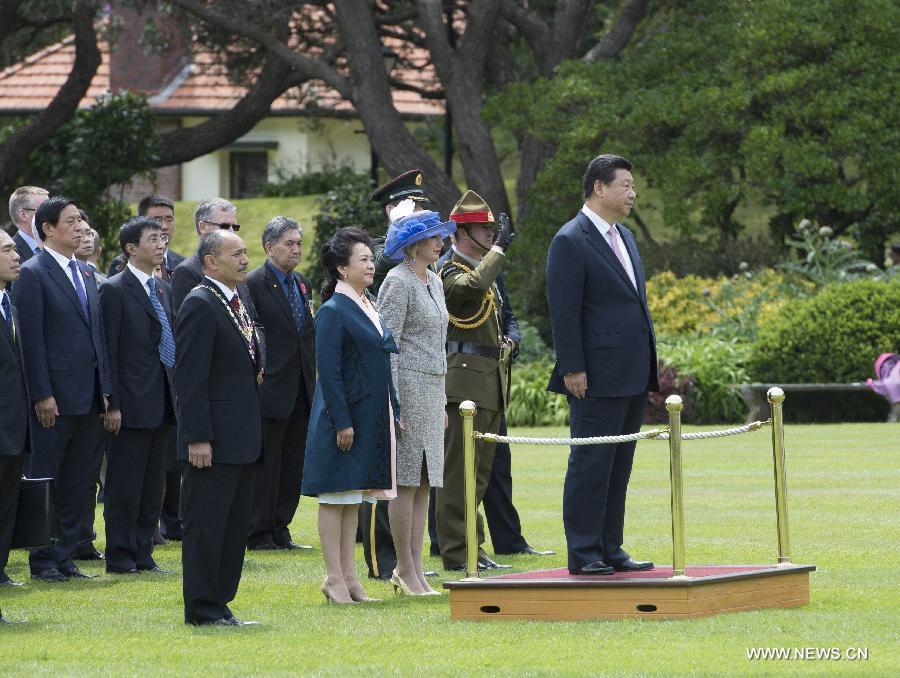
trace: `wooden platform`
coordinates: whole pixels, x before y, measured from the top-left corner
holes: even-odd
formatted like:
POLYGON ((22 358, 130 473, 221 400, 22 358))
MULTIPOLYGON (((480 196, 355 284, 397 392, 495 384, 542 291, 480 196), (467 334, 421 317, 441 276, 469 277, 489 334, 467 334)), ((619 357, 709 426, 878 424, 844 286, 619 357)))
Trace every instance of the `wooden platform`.
POLYGON ((672 578, 672 567, 661 565, 650 571, 588 577, 570 575, 565 568, 444 582, 444 587, 450 591, 451 618, 457 620, 555 620, 566 621, 596 619, 648 618, 655 619, 690 618, 737 611, 800 606, 809 603, 809 572, 816 570, 815 565, 781 565, 705 566, 689 567, 685 578, 672 578))

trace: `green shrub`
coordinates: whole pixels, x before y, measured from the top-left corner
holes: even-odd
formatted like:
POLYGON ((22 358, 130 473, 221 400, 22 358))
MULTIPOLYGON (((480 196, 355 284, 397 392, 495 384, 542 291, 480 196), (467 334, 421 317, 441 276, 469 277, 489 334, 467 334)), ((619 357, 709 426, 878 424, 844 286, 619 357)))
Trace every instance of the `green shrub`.
POLYGON ((657 349, 660 358, 676 368, 681 377, 689 377, 694 383, 688 391, 693 406, 685 412, 685 421, 701 423, 736 422, 746 415, 746 408, 739 394, 728 387, 732 384, 746 382, 749 376, 746 367, 750 347, 746 343, 709 336, 660 338, 657 349))
POLYGON ((367 181, 367 175, 357 173, 351 166, 327 166, 320 171, 298 173, 283 167, 276 168, 275 173, 276 179, 267 183, 264 187, 264 195, 268 197, 290 197, 322 194, 332 190, 339 190, 349 184, 360 183, 360 180, 367 181))
POLYGON ((897 351, 900 346, 900 279, 895 277, 889 281, 859 280, 825 287, 815 298, 790 300, 776 312, 760 330, 757 340, 752 346, 748 368, 757 381, 786 382, 850 382, 863 380, 871 374, 873 361, 880 353, 897 351))
POLYGON ((568 404, 564 395, 548 392, 546 388, 553 365, 552 362, 539 361, 530 363, 514 364, 510 392, 510 400, 506 413, 507 426, 568 426, 568 404))

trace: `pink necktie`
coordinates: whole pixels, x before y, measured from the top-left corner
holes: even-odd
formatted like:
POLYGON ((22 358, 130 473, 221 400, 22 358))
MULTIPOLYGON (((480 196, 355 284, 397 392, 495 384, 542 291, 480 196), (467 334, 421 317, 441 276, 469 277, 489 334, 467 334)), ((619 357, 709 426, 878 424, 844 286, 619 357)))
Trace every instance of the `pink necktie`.
POLYGON ((612 249, 635 289, 637 289, 636 282, 633 272, 626 263, 622 243, 615 225, 611 225, 609 231, 610 241, 612 249))

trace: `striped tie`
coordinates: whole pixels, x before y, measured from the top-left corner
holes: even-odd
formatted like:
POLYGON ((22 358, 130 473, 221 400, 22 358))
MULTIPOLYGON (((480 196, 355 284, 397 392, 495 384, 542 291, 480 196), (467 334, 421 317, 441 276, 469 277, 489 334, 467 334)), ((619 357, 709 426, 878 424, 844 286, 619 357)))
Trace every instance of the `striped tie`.
POLYGON ((175 344, 168 318, 158 298, 157 291, 157 281, 152 275, 148 280, 147 284, 150 290, 150 299, 154 309, 162 327, 162 332, 158 348, 160 357, 162 364, 169 368, 175 367, 175 344))

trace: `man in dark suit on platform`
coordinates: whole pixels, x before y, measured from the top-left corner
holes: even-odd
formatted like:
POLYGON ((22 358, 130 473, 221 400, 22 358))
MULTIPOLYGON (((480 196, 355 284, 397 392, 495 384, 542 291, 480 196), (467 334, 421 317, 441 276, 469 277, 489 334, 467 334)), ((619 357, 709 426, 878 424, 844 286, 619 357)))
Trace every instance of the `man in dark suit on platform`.
POLYGON ((263 375, 260 344, 253 324, 236 291, 237 285, 245 280, 249 262, 243 241, 233 232, 218 229, 202 237, 197 253, 205 274, 198 287, 187 294, 177 316, 175 381, 179 426, 179 459, 186 461, 183 490, 184 533, 182 551, 185 623, 200 625, 242 626, 248 624, 235 618, 228 606, 238 590, 249 529, 254 470, 262 452, 263 438, 258 387, 263 375))
POLYGON ((81 241, 82 225, 78 209, 72 200, 56 196, 43 202, 37 210, 35 221, 43 246, 42 251, 23 265, 13 295, 16 306, 28 310, 21 315, 22 344, 28 389, 36 420, 32 419, 30 476, 55 478, 62 540, 48 548, 32 550, 29 560, 32 577, 49 582, 65 581, 72 577, 88 577, 74 565, 72 554, 80 538, 84 511, 97 476, 102 455, 103 435, 100 415, 106 412, 111 388, 99 298, 95 279, 89 267, 79 263, 73 256, 81 241))
MULTIPOLYGON (((639 432, 648 390, 659 390, 654 330, 647 302, 641 261, 633 234, 617 221, 629 215, 636 196, 630 162, 616 155, 599 155, 589 163, 584 179, 585 203, 580 213, 557 232, 548 251, 547 282, 550 317, 557 357, 547 390, 567 395, 570 409, 570 427, 572 437, 614 436, 639 432)), ((633 560, 622 547, 626 492, 636 443, 627 443, 571 447, 565 482, 563 516, 568 548, 568 568, 572 575, 594 575, 653 568, 652 562, 633 560)))
POLYGON ((158 523, 161 505, 165 448, 170 424, 174 422, 172 372, 175 362, 174 318, 171 307, 171 290, 167 283, 154 277, 153 272, 165 253, 165 243, 159 222, 148 217, 132 217, 120 228, 119 239, 126 264, 123 271, 111 277, 99 290, 113 391, 104 421, 105 428, 110 434, 105 492, 106 572, 122 574, 161 570, 152 558, 152 538, 158 523))
MULTIPOLYGON (((174 204, 172 200, 164 196, 156 195, 150 195, 141 199, 138 204, 138 216, 147 216, 157 221, 162 229, 162 234, 166 243, 170 243, 174 237, 176 225, 175 220, 174 204)), ((171 276, 175 269, 186 257, 172 250, 167 247, 160 267, 162 279, 167 282, 171 282, 171 276)), ((108 277, 117 274, 124 265, 123 255, 117 255, 111 262, 108 272, 108 277)))
POLYGON ((266 376, 260 389, 264 439, 264 463, 256 468, 254 487, 253 509, 248 547, 252 550, 295 549, 312 547, 293 543, 289 528, 299 503, 307 430, 312 397, 315 387, 315 362, 314 327, 309 305, 311 286, 310 281, 295 271, 300 261, 302 249, 302 229, 296 220, 278 215, 268 223, 261 238, 267 255, 267 261, 247 275, 247 283, 266 335, 266 376))
POLYGON ((22 265, 29 260, 39 249, 41 245, 33 228, 34 217, 37 209, 43 201, 47 199, 48 193, 45 189, 34 186, 23 186, 18 188, 10 195, 9 206, 9 212, 12 224, 18 229, 13 238, 22 265))
MULTIPOLYGON (((28 405, 16 309, 11 303, 7 288, 9 284, 18 279, 20 258, 12 238, 4 231, 0 230, 0 395, 0 474, 0 585, 19 586, 5 573, 15 522, 20 480, 27 450, 28 423, 28 405)), ((0 623, 5 622, 0 609, 0 623)))

